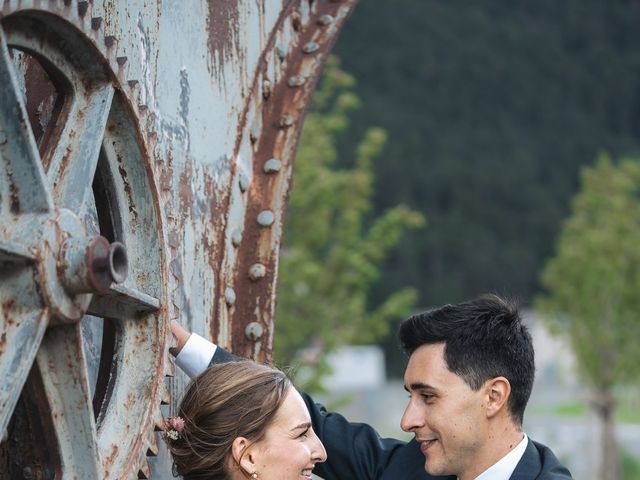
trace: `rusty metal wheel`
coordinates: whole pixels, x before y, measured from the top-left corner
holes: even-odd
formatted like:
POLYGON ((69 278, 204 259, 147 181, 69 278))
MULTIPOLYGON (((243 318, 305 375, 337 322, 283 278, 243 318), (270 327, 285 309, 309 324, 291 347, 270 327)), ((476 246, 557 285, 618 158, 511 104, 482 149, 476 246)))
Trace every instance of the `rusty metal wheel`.
POLYGON ((151 171, 138 128, 124 96, 117 89, 112 69, 85 34, 59 16, 31 10, 2 17, 0 24, 0 374, 0 478, 66 479, 148 478, 146 455, 157 452, 153 428, 161 422, 160 402, 166 399, 164 380, 166 319, 160 305, 164 287, 161 220, 151 171))

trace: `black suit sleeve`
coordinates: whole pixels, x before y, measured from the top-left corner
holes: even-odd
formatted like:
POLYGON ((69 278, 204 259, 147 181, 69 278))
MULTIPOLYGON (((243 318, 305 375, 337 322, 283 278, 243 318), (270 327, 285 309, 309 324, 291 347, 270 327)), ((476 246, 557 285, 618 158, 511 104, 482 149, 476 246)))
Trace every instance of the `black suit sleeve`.
MULTIPOLYGON (((324 445, 327 453, 328 458, 326 462, 316 466, 315 472, 326 480, 342 480, 346 479, 371 480, 381 478, 384 471, 389 464, 394 454, 406 443, 395 439, 382 439, 372 427, 366 424, 348 422, 342 415, 327 411, 322 405, 315 403, 309 395, 301 393, 310 413, 314 430, 324 445)), ((241 360, 242 359, 218 347, 211 361, 211 365, 215 364, 241 360)))
POLYGON ((327 452, 327 462, 317 465, 314 471, 326 480, 356 479, 365 480, 381 478, 395 453, 404 446, 405 442, 393 439, 382 439, 372 427, 366 424, 349 422, 342 415, 332 412, 328 412, 322 405, 315 403, 309 395, 302 393, 303 397, 311 415, 313 427, 320 439, 323 443, 327 452))

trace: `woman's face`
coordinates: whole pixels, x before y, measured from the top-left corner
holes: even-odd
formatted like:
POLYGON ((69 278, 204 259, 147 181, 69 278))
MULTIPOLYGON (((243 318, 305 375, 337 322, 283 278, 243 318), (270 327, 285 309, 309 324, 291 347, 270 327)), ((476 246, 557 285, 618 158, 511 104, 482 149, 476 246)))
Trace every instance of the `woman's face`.
POLYGON ((259 480, 299 480, 310 479, 314 465, 325 461, 327 456, 324 447, 312 428, 309 412, 302 398, 295 388, 290 388, 273 421, 266 430, 264 438, 252 445, 250 454, 259 480))

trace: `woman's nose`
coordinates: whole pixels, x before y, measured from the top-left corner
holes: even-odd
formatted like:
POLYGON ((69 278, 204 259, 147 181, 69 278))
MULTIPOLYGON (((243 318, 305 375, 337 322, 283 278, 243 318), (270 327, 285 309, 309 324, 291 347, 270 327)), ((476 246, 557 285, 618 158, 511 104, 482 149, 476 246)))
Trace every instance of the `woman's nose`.
POLYGON ((326 461, 327 457, 326 451, 323 444, 314 432, 314 443, 312 451, 312 458, 316 463, 320 463, 326 461))

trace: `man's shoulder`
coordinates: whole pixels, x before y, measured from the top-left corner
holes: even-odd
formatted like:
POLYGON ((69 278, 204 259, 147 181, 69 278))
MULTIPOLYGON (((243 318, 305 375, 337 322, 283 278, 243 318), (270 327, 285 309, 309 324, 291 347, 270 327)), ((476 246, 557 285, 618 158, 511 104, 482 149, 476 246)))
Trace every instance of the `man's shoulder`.
POLYGON ((511 480, 571 480, 572 478, 568 469, 562 465, 551 449, 546 446, 529 438, 529 443, 524 455, 512 475, 511 480))

